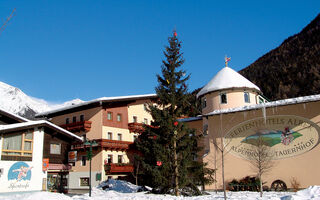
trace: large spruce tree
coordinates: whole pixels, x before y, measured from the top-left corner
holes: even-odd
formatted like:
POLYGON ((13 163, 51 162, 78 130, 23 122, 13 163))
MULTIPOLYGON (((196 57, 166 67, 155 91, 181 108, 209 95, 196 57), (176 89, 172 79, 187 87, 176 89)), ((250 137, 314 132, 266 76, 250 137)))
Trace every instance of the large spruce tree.
POLYGON ((145 126, 145 132, 140 135, 135 145, 142 155, 137 158, 141 165, 143 172, 142 183, 150 186, 160 193, 169 193, 173 191, 175 195, 179 195, 179 191, 194 190, 199 194, 199 191, 196 186, 201 185, 206 181, 213 181, 204 174, 204 164, 196 159, 199 149, 197 144, 199 137, 193 129, 189 129, 184 123, 178 120, 189 112, 185 109, 190 106, 186 82, 191 75, 186 75, 185 70, 181 69, 184 60, 180 51, 181 47, 181 43, 177 37, 177 33, 174 31, 172 36, 168 38, 169 46, 166 46, 164 52, 165 58, 162 62, 162 75, 157 75, 158 85, 156 88, 156 92, 159 98, 155 104, 150 104, 148 108, 153 118, 152 126, 145 126))

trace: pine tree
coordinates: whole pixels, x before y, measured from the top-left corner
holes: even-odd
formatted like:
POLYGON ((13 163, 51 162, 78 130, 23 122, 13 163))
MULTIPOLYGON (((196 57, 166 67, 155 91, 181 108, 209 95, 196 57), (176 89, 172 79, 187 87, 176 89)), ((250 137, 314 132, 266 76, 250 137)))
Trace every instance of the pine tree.
POLYGON ((191 188, 199 193, 196 184, 200 185, 207 180, 204 175, 204 165, 194 159, 199 151, 197 143, 199 137, 194 130, 190 129, 183 123, 177 120, 185 115, 187 107, 190 108, 186 82, 191 77, 185 71, 180 68, 184 62, 181 51, 181 43, 178 39, 175 30, 172 36, 168 38, 169 46, 165 47, 164 53, 166 60, 162 60, 162 74, 157 76, 159 85, 155 88, 159 99, 155 104, 149 104, 149 110, 154 120, 151 126, 145 126, 145 132, 140 135, 136 143, 136 148, 144 155, 137 158, 141 163, 141 166, 145 176, 144 183, 156 188, 158 193, 168 193, 173 190, 175 195, 179 195, 179 189, 191 188))

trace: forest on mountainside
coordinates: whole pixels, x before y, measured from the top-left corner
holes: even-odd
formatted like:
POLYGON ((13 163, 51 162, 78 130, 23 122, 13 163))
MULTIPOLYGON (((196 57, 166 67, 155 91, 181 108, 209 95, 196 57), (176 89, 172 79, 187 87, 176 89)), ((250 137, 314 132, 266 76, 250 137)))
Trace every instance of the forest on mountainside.
POLYGON ((316 94, 320 94, 320 13, 318 16, 299 33, 292 36, 287 39, 278 47, 272 50, 258 59, 253 63, 239 72, 241 74, 259 87, 265 96, 271 100, 276 100, 311 95, 316 94))

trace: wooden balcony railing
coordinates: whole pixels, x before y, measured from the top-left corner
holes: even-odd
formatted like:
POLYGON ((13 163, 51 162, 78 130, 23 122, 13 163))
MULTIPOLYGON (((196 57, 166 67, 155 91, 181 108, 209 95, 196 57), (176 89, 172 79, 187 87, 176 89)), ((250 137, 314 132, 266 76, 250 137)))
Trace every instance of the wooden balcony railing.
MULTIPOLYGON (((133 144, 133 142, 125 141, 114 140, 102 139, 98 139, 94 141, 98 144, 92 146, 95 147, 101 147, 107 150, 117 150, 124 151, 129 149, 129 145, 132 144, 133 144)), ((73 143, 71 147, 72 150, 80 149, 85 148, 90 146, 87 146, 82 143, 73 143)))
POLYGON ((144 126, 145 126, 153 128, 159 128, 159 127, 146 124, 142 123, 138 123, 134 122, 132 123, 128 123, 128 128, 130 133, 139 133, 139 134, 143 133, 145 129, 144 130, 144 126))
POLYGON ((124 164, 114 163, 108 163, 105 165, 105 169, 106 173, 126 173, 133 172, 134 168, 132 164, 128 164, 122 163, 124 164))
POLYGON ((134 122, 132 123, 128 123, 128 128, 130 133, 140 133, 140 134, 144 131, 144 127, 142 126, 145 124, 139 123, 134 122))
POLYGON ((90 121, 80 121, 82 122, 77 122, 66 124, 61 125, 59 126, 71 132, 85 131, 87 131, 85 132, 90 131, 92 122, 90 121))

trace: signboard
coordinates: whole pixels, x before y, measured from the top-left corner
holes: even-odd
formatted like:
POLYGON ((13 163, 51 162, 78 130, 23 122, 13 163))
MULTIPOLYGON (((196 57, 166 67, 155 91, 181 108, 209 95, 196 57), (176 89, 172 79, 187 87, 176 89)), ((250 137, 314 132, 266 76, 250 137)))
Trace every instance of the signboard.
POLYGON ((43 158, 42 169, 43 171, 47 171, 49 167, 49 158, 43 158))
POLYGON ((227 152, 246 159, 250 159, 254 153, 253 147, 257 144, 257 139, 263 140, 263 145, 270 147, 270 151, 273 159, 283 159, 294 156, 298 156, 311 150, 319 144, 319 139, 320 129, 318 125, 308 119, 297 116, 285 115, 280 115, 276 116, 269 116, 265 118, 256 118, 242 123, 232 128, 226 135, 224 139, 224 144, 227 152))
POLYGON ((77 160, 77 151, 69 151, 68 154, 68 162, 76 162, 77 160))

